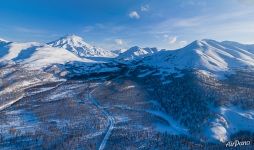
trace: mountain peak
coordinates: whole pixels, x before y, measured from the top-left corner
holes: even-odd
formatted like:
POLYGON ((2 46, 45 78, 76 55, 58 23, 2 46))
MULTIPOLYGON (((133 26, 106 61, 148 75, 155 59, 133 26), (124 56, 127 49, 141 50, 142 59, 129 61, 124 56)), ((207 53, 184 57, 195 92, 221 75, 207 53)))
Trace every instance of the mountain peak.
POLYGON ((53 47, 57 45, 58 46, 62 45, 77 46, 81 46, 92 47, 92 46, 85 42, 83 38, 79 36, 73 34, 71 35, 67 35, 58 39, 58 40, 48 43, 49 45, 53 46, 53 47))
POLYGON ((192 50, 198 48, 200 48, 204 46, 206 42, 203 40, 196 40, 194 41, 188 45, 183 48, 185 49, 192 50))
POLYGON ((140 49, 142 48, 138 46, 134 46, 129 49, 140 49))
POLYGON ((110 52, 116 53, 114 54, 118 55, 128 50, 124 48, 121 49, 110 50, 112 51, 110 52))
POLYGON ((197 40, 193 42, 185 47, 174 51, 164 51, 146 58, 144 60, 145 64, 157 67, 166 68, 170 71, 174 72, 176 68, 180 70, 189 69, 196 69, 203 70, 219 75, 231 70, 235 68, 250 67, 254 67, 254 46, 237 43, 231 43, 227 44, 224 42, 220 42, 213 40, 206 39, 202 40, 197 40))
POLYGON ((4 43, 3 42, 5 43, 10 42, 4 39, 0 38, 0 43, 4 43))
POLYGON ((47 44, 53 47, 63 48, 68 50, 77 55, 80 57, 113 57, 115 56, 114 53, 111 52, 103 49, 102 48, 98 48, 89 44, 84 41, 82 37, 72 34, 73 35, 68 35, 61 38, 55 41, 49 43, 47 44))
POLYGON ((220 43, 214 40, 208 39, 203 39, 201 40, 196 40, 191 43, 183 48, 186 49, 190 49, 188 50, 198 49, 211 46, 212 45, 220 43))
POLYGON ((68 35, 62 38, 63 39, 65 39, 73 41, 83 41, 83 38, 74 34, 69 34, 71 35, 68 35))
POLYGON ((146 47, 148 48, 142 48, 138 46, 136 46, 129 48, 129 49, 122 53, 118 56, 118 59, 122 60, 126 60, 124 61, 128 60, 128 61, 132 60, 136 60, 141 59, 146 56, 153 54, 159 51, 157 48, 152 48, 146 47))
POLYGON ((138 46, 134 46, 130 48, 129 47, 128 51, 138 51, 142 49, 142 48, 138 46))

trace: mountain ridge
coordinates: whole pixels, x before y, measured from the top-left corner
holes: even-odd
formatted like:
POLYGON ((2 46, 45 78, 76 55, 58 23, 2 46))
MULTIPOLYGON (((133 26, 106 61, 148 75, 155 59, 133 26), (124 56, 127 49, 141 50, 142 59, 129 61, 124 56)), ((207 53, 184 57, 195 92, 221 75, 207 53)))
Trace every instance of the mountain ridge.
POLYGON ((176 68, 181 70, 186 69, 196 69, 203 70, 217 74, 229 71, 229 69, 246 67, 247 66, 254 67, 254 48, 246 50, 237 48, 232 45, 230 47, 226 45, 222 42, 218 42, 213 40, 209 40, 197 40, 182 48, 177 50, 159 52, 153 55, 147 57, 143 59, 143 63, 150 66, 168 69, 169 72, 176 72, 176 68))
POLYGON ((190 69, 197 69, 212 73, 216 75, 219 75, 229 71, 234 68, 253 67, 254 65, 254 45, 248 44, 242 44, 237 42, 229 41, 218 42, 210 39, 196 40, 182 48, 174 50, 159 50, 156 48, 143 48, 136 46, 132 47, 117 55, 101 49, 97 49, 84 41, 81 37, 74 35, 68 35, 52 42, 46 44, 36 43, 35 42, 23 43, 9 42, 1 45, 0 60, 10 60, 18 62, 31 62, 22 59, 34 60, 29 58, 34 55, 28 53, 33 53, 37 55, 41 54, 43 57, 37 56, 33 58, 41 59, 45 62, 38 66, 48 65, 45 60, 51 61, 49 64, 65 64, 65 62, 73 61, 103 63, 111 63, 113 60, 120 63, 139 62, 135 64, 142 66, 143 65, 161 69, 169 73, 175 73, 179 70, 190 69), (91 53, 87 53, 82 50, 78 52, 77 47, 87 48, 88 51, 92 49, 91 53), (61 56, 56 55, 54 51, 56 51, 62 56, 61 60, 57 58, 61 56), (97 57, 110 58, 110 59, 97 59, 97 57), (80 56, 81 52, 85 55, 80 56), (74 48, 72 51, 69 47, 74 48), (105 61, 97 61, 99 60, 107 60, 105 61), (51 49, 51 52, 46 50, 51 49), (42 51, 44 52, 37 52, 42 51))

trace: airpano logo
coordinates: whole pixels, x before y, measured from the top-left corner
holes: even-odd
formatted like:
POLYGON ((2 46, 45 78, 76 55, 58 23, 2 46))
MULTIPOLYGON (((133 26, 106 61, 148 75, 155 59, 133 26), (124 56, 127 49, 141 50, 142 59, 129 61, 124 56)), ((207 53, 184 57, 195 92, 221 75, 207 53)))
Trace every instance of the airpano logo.
POLYGON ((234 141, 229 141, 226 143, 226 147, 232 147, 245 146, 251 145, 251 141, 242 141, 236 140, 234 141))

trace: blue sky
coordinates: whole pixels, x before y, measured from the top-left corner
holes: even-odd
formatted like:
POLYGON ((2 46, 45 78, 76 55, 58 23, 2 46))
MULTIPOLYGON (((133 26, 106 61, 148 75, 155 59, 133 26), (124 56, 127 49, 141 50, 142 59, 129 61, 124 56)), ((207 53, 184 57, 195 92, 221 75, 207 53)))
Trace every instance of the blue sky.
POLYGON ((29 41, 49 42, 67 34, 76 34, 82 37, 88 42, 98 46, 110 49, 125 48, 136 45, 171 49, 177 48, 186 45, 194 40, 208 38, 218 40, 232 40, 247 43, 254 43, 254 0, 10 0, 6 1, 2 1, 0 7, 0 37, 8 40, 24 42, 29 41))

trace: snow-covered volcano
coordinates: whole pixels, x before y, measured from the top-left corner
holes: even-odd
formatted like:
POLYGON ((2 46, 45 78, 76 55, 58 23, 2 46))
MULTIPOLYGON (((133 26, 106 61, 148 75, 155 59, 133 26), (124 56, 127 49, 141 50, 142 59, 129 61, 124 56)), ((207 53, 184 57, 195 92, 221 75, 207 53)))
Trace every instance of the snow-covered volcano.
POLYGON ((53 47, 62 48, 66 49, 80 57, 115 57, 116 55, 110 51, 100 48, 98 48, 87 43, 81 37, 74 35, 70 35, 63 37, 55 41, 49 43, 47 44, 53 47))
POLYGON ((11 62, 19 63, 20 64, 28 67, 31 69, 39 69, 55 64, 64 64, 68 62, 76 61, 85 62, 92 62, 94 61, 90 60, 83 58, 83 59, 75 55, 69 51, 65 49, 52 47, 46 44, 36 43, 37 42, 22 43, 10 42, 3 45, 0 45, 0 62, 6 61, 11 62))
POLYGON ((246 45, 234 42, 218 42, 213 40, 209 40, 205 39, 206 40, 195 41, 190 44, 184 48, 172 51, 162 51, 158 53, 151 56, 145 58, 144 61, 145 64, 154 67, 159 68, 173 72, 177 69, 195 69, 208 71, 212 73, 219 73, 228 71, 234 69, 245 67, 254 67, 254 45, 246 45))

